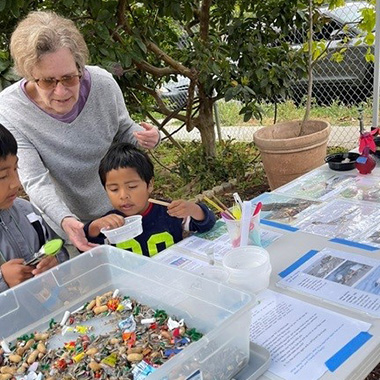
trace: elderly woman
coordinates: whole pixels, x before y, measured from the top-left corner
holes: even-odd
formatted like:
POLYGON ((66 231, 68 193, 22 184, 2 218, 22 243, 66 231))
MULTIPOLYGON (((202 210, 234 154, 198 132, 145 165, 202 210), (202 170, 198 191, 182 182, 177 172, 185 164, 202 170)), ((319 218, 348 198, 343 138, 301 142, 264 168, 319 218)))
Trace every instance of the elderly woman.
POLYGON ((86 66, 88 51, 85 41, 73 22, 52 12, 39 11, 30 13, 17 27, 11 37, 10 48, 16 71, 23 79, 0 92, 0 122, 14 134, 19 146, 19 172, 22 183, 33 204, 39 208, 50 226, 62 237, 68 237, 74 246, 83 251, 92 247, 85 237, 82 224, 97 218, 107 212, 111 206, 99 179, 98 172, 99 162, 114 140, 129 142, 144 148, 152 148, 158 144, 160 137, 157 129, 146 123, 137 124, 130 118, 120 89, 113 77, 106 70, 93 66, 86 66))

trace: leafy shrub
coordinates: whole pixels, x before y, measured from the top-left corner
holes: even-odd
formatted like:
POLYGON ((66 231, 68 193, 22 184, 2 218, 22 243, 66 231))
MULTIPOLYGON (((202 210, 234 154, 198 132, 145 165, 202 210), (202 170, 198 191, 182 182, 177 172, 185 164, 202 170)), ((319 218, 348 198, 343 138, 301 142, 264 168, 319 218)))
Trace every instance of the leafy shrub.
POLYGON ((254 158, 257 156, 257 152, 252 144, 246 144, 234 142, 234 140, 226 140, 217 144, 217 153, 216 157, 207 157, 200 143, 194 142, 185 145, 184 152, 179 154, 175 166, 180 176, 186 184, 193 184, 193 189, 198 193, 212 188, 215 186, 232 179, 243 180, 246 172, 251 169, 254 158))

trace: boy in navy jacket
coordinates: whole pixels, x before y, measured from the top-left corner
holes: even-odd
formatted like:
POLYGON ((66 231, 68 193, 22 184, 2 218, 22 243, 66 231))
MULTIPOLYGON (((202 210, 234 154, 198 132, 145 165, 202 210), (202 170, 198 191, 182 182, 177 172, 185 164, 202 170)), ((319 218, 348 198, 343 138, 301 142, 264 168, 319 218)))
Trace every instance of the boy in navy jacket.
POLYGON ((203 204, 180 200, 172 201, 168 207, 150 203, 148 200, 153 189, 154 177, 154 167, 148 155, 129 143, 117 143, 112 145, 100 163, 99 176, 114 209, 110 211, 104 216, 85 225, 84 229, 87 239, 93 243, 104 244, 105 236, 99 231, 103 228, 113 229, 123 225, 125 216, 142 215, 142 221, 143 233, 131 240, 116 244, 117 247, 148 256, 152 256, 181 240, 184 229, 191 231, 205 232, 211 229, 215 223, 215 215, 203 204))

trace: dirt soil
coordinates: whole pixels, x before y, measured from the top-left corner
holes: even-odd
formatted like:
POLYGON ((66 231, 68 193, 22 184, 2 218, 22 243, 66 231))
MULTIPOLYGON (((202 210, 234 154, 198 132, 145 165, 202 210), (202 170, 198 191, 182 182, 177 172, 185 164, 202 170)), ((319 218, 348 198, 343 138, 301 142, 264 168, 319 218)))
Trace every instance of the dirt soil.
POLYGON ((242 200, 250 200, 256 197, 265 192, 270 191, 269 186, 266 184, 262 184, 256 186, 245 189, 234 188, 229 191, 218 197, 225 205, 229 207, 233 206, 234 202, 233 194, 234 192, 238 192, 242 200))
MULTIPOLYGON (((250 200, 266 192, 271 191, 265 177, 261 183, 256 185, 250 186, 246 186, 248 185, 243 186, 238 184, 234 186, 229 190, 222 195, 217 195, 217 198, 221 200, 227 207, 232 207, 234 203, 233 193, 238 192, 242 200, 250 200)), ((250 174, 245 178, 244 183, 246 184, 250 184, 254 183, 254 178, 257 174, 250 174), (249 177, 252 176, 252 178, 249 177)))

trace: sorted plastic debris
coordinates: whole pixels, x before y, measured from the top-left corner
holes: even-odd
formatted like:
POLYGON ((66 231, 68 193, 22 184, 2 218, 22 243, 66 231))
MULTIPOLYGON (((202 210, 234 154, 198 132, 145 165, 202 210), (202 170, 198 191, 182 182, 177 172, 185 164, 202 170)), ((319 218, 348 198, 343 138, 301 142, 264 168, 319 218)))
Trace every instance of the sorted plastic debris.
POLYGON ((142 380, 169 359, 179 353, 192 342, 200 339, 203 335, 193 328, 188 330, 183 319, 177 321, 174 316, 169 317, 164 310, 155 310, 131 298, 122 296, 119 291, 111 291, 97 297, 71 313, 67 310, 58 323, 51 319, 47 331, 23 335, 12 345, 4 340, 1 342, 0 363, 1 373, 6 373, 17 379, 46 379, 50 380, 67 379, 121 379, 142 380), (106 326, 113 328, 104 333, 96 335, 91 324, 103 318, 106 326), (49 348, 50 342, 56 338, 67 340, 57 348, 49 348))

